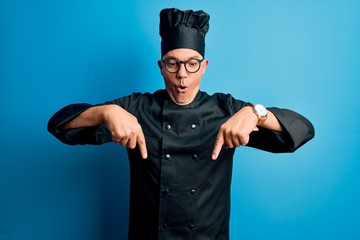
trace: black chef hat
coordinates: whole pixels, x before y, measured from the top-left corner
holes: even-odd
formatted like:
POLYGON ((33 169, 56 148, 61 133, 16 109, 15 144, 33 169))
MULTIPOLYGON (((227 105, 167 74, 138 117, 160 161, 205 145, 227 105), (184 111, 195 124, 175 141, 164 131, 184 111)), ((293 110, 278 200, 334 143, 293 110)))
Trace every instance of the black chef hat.
POLYGON ((174 49, 181 48, 187 48, 195 50, 199 53, 204 57, 205 51, 205 36, 209 29, 209 22, 210 16, 202 10, 197 11, 189 10, 182 11, 175 8, 169 9, 163 9, 160 13, 160 35, 162 39, 161 43, 161 47, 162 55, 163 56, 168 52, 174 49))

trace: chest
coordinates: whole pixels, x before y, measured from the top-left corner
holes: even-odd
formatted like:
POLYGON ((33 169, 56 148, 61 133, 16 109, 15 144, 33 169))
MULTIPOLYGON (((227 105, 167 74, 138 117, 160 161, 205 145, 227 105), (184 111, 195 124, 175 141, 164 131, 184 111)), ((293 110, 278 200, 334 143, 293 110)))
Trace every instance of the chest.
POLYGON ((216 136, 221 124, 225 122, 230 116, 230 114, 219 110, 214 112, 214 108, 207 105, 195 106, 191 105, 187 106, 178 106, 168 102, 165 102, 162 107, 155 112, 153 112, 139 116, 145 137, 150 140, 150 148, 159 154, 164 154, 167 150, 182 155, 182 154, 197 153, 205 150, 215 143, 216 136))
POLYGON ((161 108, 154 112, 140 116, 142 126, 146 140, 147 148, 149 156, 149 161, 161 171, 163 175, 166 173, 173 186, 179 186, 186 187, 192 184, 197 177, 201 178, 200 173, 207 172, 203 170, 216 163, 211 160, 211 155, 215 142, 219 127, 231 116, 223 111, 215 110, 213 106, 204 104, 200 106, 178 106, 166 101, 161 108), (191 179, 191 184, 188 180, 191 179))

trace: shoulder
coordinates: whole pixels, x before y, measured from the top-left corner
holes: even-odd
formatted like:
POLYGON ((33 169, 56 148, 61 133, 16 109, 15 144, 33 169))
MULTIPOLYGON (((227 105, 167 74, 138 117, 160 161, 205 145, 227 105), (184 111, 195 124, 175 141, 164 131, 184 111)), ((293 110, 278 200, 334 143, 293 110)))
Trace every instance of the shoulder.
POLYGON ((167 94, 165 90, 158 90, 153 93, 146 92, 144 93, 139 92, 135 92, 129 95, 118 98, 111 101, 105 102, 108 104, 116 104, 126 109, 130 109, 134 107, 147 105, 151 105, 152 103, 156 103, 158 104, 162 102, 166 98, 167 94))
POLYGON ((219 99, 221 101, 226 101, 234 99, 234 98, 231 94, 227 93, 223 93, 217 92, 211 95, 209 95, 210 98, 219 99))
POLYGON ((111 103, 118 103, 126 101, 133 101, 144 100, 154 98, 163 97, 165 94, 165 90, 158 90, 153 93, 146 92, 144 93, 139 92, 135 92, 131 94, 114 99, 110 101, 107 102, 111 103))
POLYGON ((248 105, 249 103, 243 101, 235 98, 230 94, 228 93, 222 93, 218 92, 211 94, 211 95, 205 92, 200 92, 201 98, 199 105, 201 105, 206 108, 211 108, 215 107, 231 114, 233 114, 239 110, 243 107, 248 105))
POLYGON ((212 101, 216 101, 217 103, 221 105, 233 107, 236 110, 238 110, 243 107, 249 104, 249 103, 239 99, 237 99, 232 95, 229 93, 223 93, 217 92, 209 96, 209 99, 212 101))

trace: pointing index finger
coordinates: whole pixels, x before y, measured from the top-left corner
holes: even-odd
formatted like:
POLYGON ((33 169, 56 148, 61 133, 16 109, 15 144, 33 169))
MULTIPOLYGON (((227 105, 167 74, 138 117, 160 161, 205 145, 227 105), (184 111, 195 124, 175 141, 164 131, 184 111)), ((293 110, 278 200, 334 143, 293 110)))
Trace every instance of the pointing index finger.
POLYGON ((215 142, 215 144, 212 154, 212 160, 216 160, 217 159, 220 152, 224 144, 224 141, 222 132, 219 132, 219 133, 215 142))
POLYGON ((137 139, 137 143, 139 147, 140 152, 143 159, 147 159, 148 156, 147 151, 145 138, 143 132, 141 131, 137 139))

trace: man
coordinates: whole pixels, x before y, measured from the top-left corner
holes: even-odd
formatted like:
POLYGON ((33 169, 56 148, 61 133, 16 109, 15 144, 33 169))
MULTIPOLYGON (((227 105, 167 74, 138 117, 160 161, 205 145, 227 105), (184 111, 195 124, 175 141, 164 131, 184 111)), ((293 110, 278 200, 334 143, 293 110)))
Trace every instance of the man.
POLYGON ((208 60, 204 58, 205 52, 205 36, 209 27, 209 15, 202 11, 181 11, 177 9, 163 9, 160 14, 160 27, 162 58, 158 62, 165 84, 165 90, 159 90, 154 93, 135 93, 100 105, 82 104, 72 104, 58 111, 49 121, 48 130, 61 141, 67 144, 101 144, 113 141, 127 147, 130 161, 130 210, 129 239, 193 239, 220 240, 229 239, 230 187, 232 172, 232 164, 235 147, 244 145, 272 152, 292 152, 314 137, 314 128, 306 118, 290 110, 275 108, 266 108, 259 104, 252 104, 235 99, 229 94, 217 93, 211 96, 200 90, 200 81, 208 65, 208 60))

